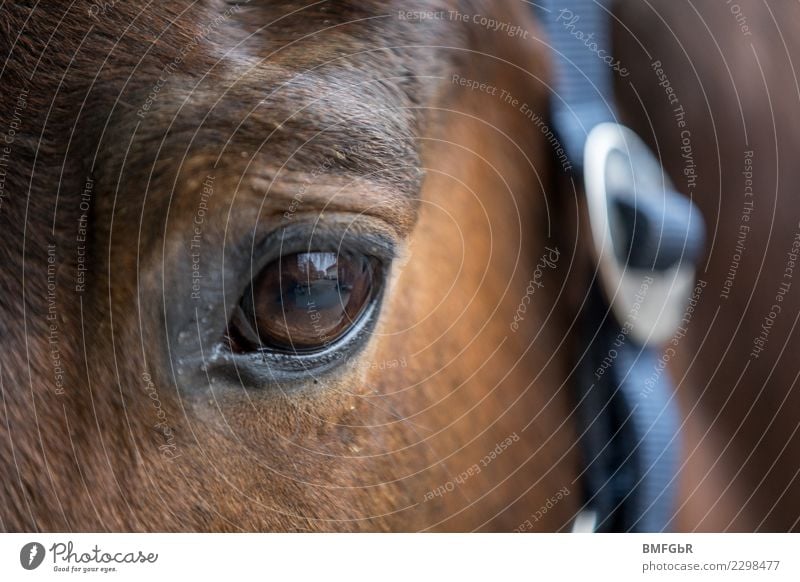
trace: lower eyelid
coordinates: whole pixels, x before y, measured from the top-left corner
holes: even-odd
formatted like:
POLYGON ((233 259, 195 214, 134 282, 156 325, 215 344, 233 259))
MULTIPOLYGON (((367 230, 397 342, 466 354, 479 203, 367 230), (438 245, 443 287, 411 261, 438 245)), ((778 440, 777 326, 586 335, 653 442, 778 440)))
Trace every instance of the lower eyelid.
POLYGON ((278 385, 283 389, 288 386, 295 385, 299 388, 308 388, 307 383, 309 378, 321 377, 340 368, 343 363, 352 359, 365 347, 376 325, 382 300, 382 294, 375 298, 361 319, 351 332, 345 335, 339 343, 318 354, 294 355, 275 353, 248 353, 242 354, 228 353, 217 360, 208 370, 208 374, 235 380, 237 389, 250 388, 258 390, 269 390, 278 385))

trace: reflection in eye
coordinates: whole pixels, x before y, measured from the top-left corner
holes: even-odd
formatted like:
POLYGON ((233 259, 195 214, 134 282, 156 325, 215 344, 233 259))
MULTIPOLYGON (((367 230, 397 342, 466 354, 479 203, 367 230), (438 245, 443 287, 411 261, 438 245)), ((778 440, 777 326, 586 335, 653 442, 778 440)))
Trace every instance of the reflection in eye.
POLYGON ((288 353, 307 353, 321 350, 343 336, 356 324, 378 289, 379 268, 375 260, 362 255, 350 255, 320 251, 286 255, 268 265, 258 274, 245 294, 231 324, 231 336, 240 351, 273 350, 288 353))

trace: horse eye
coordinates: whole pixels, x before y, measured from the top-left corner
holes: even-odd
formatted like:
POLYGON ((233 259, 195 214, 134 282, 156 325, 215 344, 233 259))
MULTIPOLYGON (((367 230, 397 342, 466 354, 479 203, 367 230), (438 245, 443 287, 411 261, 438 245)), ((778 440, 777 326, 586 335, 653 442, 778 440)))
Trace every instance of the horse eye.
POLYGON ((239 351, 275 351, 285 353, 311 353, 321 351, 343 337, 357 324, 379 289, 379 266, 376 260, 362 255, 352 255, 318 251, 285 255, 266 266, 255 278, 237 308, 231 323, 230 336, 232 346, 239 351))

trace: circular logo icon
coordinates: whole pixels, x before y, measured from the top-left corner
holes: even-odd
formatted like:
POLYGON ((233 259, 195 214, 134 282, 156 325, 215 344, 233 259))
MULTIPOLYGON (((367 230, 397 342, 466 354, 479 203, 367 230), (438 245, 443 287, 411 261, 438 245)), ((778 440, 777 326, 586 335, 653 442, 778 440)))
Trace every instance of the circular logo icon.
POLYGON ((23 546, 20 552, 20 562, 23 568, 27 570, 33 570, 40 566, 45 557, 45 549, 43 545, 37 542, 30 542, 23 546))

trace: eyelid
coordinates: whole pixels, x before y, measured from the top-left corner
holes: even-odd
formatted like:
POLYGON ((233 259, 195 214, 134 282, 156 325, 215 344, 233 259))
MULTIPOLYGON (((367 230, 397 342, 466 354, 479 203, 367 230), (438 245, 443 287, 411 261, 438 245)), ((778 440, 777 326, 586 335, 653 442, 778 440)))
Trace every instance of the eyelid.
POLYGON ((367 219, 391 231, 391 236, 398 240, 408 237, 415 223, 420 202, 419 193, 423 171, 417 170, 419 181, 410 188, 399 188, 395 182, 391 187, 369 176, 325 174, 314 177, 306 173, 298 174, 284 170, 253 180, 254 197, 262 197, 261 210, 263 215, 286 220, 296 220, 301 214, 309 216, 324 214, 326 218, 337 215, 367 219), (264 191, 269 194, 264 198, 264 191))
POLYGON ((386 266, 396 258, 398 245, 392 231, 378 220, 370 217, 346 215, 341 216, 327 215, 321 218, 319 212, 304 214, 298 213, 289 224, 282 224, 255 242, 251 257, 251 265, 254 275, 269 263, 287 254, 314 251, 349 252, 365 254, 377 258, 386 266))

